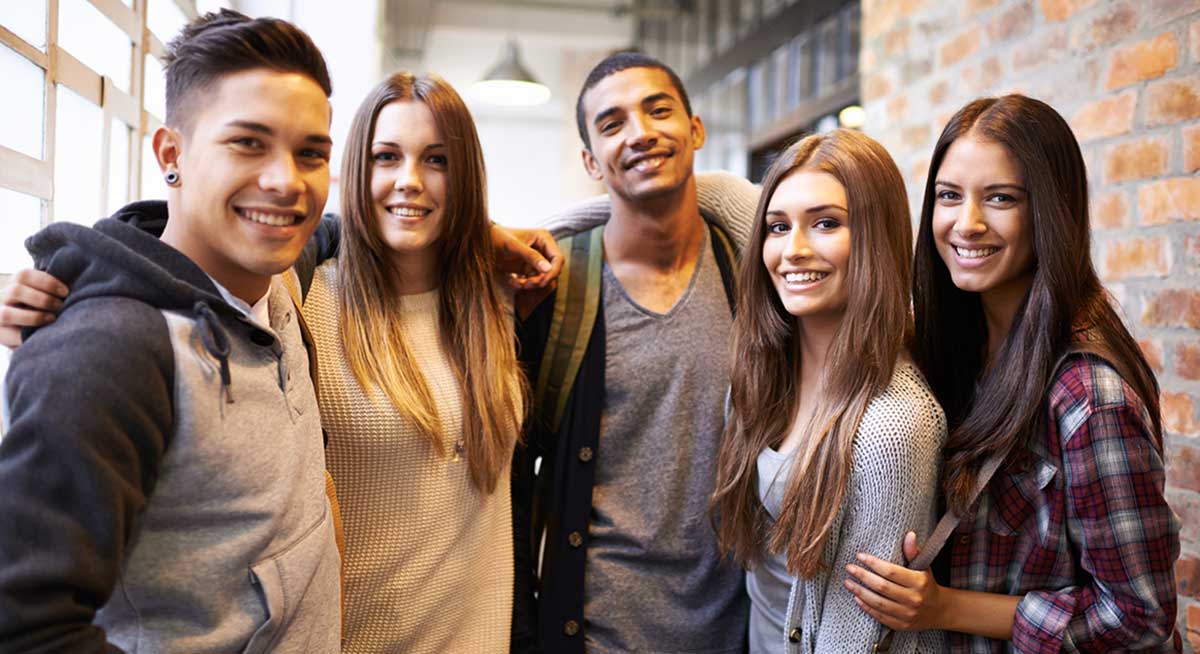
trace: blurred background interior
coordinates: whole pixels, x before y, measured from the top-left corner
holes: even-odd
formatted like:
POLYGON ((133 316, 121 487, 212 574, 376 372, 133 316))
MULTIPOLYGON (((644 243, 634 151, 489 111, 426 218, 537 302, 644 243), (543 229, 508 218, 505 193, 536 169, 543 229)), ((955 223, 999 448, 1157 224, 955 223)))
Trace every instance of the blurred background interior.
POLYGON ((697 154, 697 170, 724 169, 757 181, 777 151, 803 134, 844 126, 862 129, 888 147, 907 180, 911 207, 919 211, 932 146, 950 114, 973 97, 1018 91, 1046 100, 1069 119, 1089 165, 1095 262, 1159 376, 1167 437, 1170 501, 1184 523, 1184 554, 1179 564, 1180 620, 1192 648, 1200 649, 1200 269, 1200 0, 0 0, 0 78, 5 84, 0 110, 0 283, 30 262, 22 241, 51 220, 90 222, 133 199, 164 197, 165 188, 147 143, 164 116, 163 47, 189 18, 223 7, 289 19, 310 33, 329 61, 334 87, 335 178, 327 209, 337 209, 340 146, 359 100, 382 76, 400 69, 438 72, 465 96, 478 126, 488 163, 490 212, 502 224, 531 225, 567 204, 604 191, 584 174, 573 114, 576 95, 589 68, 613 50, 637 48, 665 61, 680 74, 709 133, 708 144, 697 154))

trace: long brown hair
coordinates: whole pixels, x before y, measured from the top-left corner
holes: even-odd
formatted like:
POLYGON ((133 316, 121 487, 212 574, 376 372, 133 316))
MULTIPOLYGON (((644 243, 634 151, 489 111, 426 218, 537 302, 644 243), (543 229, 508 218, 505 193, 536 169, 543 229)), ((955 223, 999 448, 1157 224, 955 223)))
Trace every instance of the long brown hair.
POLYGON ((732 348, 731 411, 718 458, 717 481, 712 506, 719 546, 746 568, 758 563, 765 549, 773 553, 786 552, 788 572, 808 579, 821 569, 824 547, 846 491, 855 434, 868 402, 887 387, 911 324, 908 294, 911 272, 911 225, 903 179, 886 150, 871 138, 849 129, 805 138, 787 149, 768 170, 746 254, 742 261, 732 348), (801 365, 797 321, 783 307, 760 255, 767 232, 765 216, 771 197, 782 180, 799 170, 829 173, 845 186, 851 239, 846 311, 832 343, 822 378, 823 399, 811 421, 790 473, 779 520, 769 529, 766 511, 757 494, 756 460, 764 448, 780 445, 798 408, 801 365))
POLYGON ((966 105, 950 119, 935 146, 925 189, 915 257, 913 296, 916 317, 914 355, 946 413, 951 431, 946 445, 943 487, 949 507, 961 513, 967 509, 964 502, 985 460, 998 451, 1016 452, 1014 445, 1025 442, 1043 410, 1056 361, 1067 349, 1076 330, 1086 330, 1092 343, 1128 382, 1148 409, 1154 438, 1162 443, 1157 383, 1143 355, 1111 305, 1095 273, 1091 258, 1086 168, 1077 142, 1067 122, 1050 105, 1015 93, 998 98, 978 99, 966 105), (1024 174, 1033 233, 1033 280, 992 365, 984 371, 988 335, 979 294, 958 289, 937 251, 932 228, 937 174, 947 151, 955 140, 969 133, 1005 146, 1024 174))
POLYGON ((430 109, 447 149, 447 194, 442 234, 438 240, 440 268, 439 333, 462 392, 463 439, 472 480, 477 489, 491 494, 509 461, 519 436, 526 385, 516 357, 513 322, 494 275, 494 256, 486 207, 485 171, 481 147, 470 112, 452 86, 432 74, 396 73, 377 85, 361 103, 351 126, 342 169, 342 213, 344 226, 338 262, 341 343, 352 371, 364 389, 377 388, 402 414, 411 419, 437 452, 444 454, 443 431, 432 394, 405 339, 403 322, 396 320, 401 299, 391 280, 396 274, 388 245, 381 238, 370 186, 372 166, 371 145, 377 117, 384 106, 396 101, 420 101, 430 109))

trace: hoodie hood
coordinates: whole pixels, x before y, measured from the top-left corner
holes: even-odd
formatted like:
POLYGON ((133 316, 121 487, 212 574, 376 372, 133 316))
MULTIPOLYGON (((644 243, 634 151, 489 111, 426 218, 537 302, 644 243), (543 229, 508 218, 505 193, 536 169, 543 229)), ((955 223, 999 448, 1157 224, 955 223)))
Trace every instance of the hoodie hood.
POLYGON ((116 296, 136 299, 163 310, 191 310, 198 300, 211 305, 225 304, 211 279, 193 262, 180 252, 159 240, 167 222, 167 204, 162 201, 143 201, 128 205, 109 218, 98 221, 93 229, 67 222, 53 223, 26 240, 26 247, 33 258, 36 268, 47 272, 62 281, 70 289, 64 308, 94 297, 116 296))
MULTIPOLYGON (((222 323, 246 322, 243 315, 224 300, 208 275, 185 255, 159 240, 169 218, 165 201, 141 201, 126 206, 111 217, 97 222, 93 228, 71 223, 54 223, 26 240, 26 247, 34 259, 35 266, 61 280, 70 289, 62 311, 84 301, 100 297, 123 297, 137 300, 161 310, 188 312, 196 318, 200 337, 205 349, 217 359, 227 401, 232 402, 231 381, 229 364, 230 346, 228 334, 222 323)), ((23 329, 23 339, 29 338, 37 328, 23 329)))

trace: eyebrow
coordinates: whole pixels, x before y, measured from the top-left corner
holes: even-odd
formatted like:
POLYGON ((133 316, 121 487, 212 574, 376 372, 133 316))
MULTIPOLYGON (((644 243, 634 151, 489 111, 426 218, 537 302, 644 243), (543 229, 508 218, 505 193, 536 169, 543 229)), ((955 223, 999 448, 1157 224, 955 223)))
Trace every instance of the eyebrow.
MULTIPOLYGON (((664 100, 675 101, 675 97, 669 93, 665 92, 659 92, 643 98, 640 103, 643 107, 664 100)), ((617 107, 610 107, 598 113, 593 120, 593 124, 597 126, 605 119, 616 113, 622 111, 617 107)))
MULTIPOLYGON (((390 141, 374 141, 372 145, 375 146, 382 146, 397 149, 403 149, 398 143, 390 141)), ((444 148, 447 146, 443 143, 433 143, 425 146, 424 151, 440 148, 444 148)))
MULTIPOLYGON (((268 126, 264 124, 252 121, 240 120, 234 120, 227 123, 225 127, 239 128, 269 136, 274 136, 275 132, 268 126)), ((328 145, 332 145, 332 140, 330 136, 322 134, 310 134, 303 139, 307 142, 328 145)))
MULTIPOLYGON (((1012 183, 998 183, 985 186, 983 190, 988 191, 1007 189, 1017 190, 1021 192, 1028 193, 1027 189, 1023 185, 1012 183)), ((941 180, 935 180, 935 186, 943 186, 955 189, 960 189, 961 187, 954 183, 941 180)))
MULTIPOLYGON (((834 209, 839 210, 848 214, 848 210, 836 204, 825 204, 812 207, 805 210, 804 213, 809 214, 819 213, 834 209)), ((781 210, 767 210, 764 216, 778 216, 787 217, 785 212, 781 210)))

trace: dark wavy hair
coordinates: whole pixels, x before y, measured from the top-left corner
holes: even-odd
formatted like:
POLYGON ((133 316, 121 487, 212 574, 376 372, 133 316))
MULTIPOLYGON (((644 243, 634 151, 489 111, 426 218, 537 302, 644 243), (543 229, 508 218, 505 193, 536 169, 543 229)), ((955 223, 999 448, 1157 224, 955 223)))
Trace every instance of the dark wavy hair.
POLYGON ((1094 270, 1090 252, 1090 230, 1086 170, 1079 146, 1067 122, 1051 106, 1030 97, 1015 94, 975 100, 956 112, 935 144, 926 184, 914 262, 913 299, 915 318, 914 356, 947 414, 950 432, 946 447, 943 488, 949 507, 960 513, 984 462, 994 453, 1007 450, 1015 458, 1044 412, 1056 362, 1080 334, 1087 333, 1088 349, 1100 353, 1132 387, 1148 410, 1154 439, 1162 446, 1157 382, 1141 351, 1115 311, 1094 270), (967 135, 1001 144, 1016 161, 1025 178, 1033 233, 1033 281, 991 366, 986 366, 987 330, 979 294, 958 289, 936 248, 932 226, 938 173, 948 149, 959 138, 967 135))
POLYGON ((215 13, 208 13, 188 23, 179 34, 169 42, 164 60, 166 77, 166 124, 187 129, 194 108, 202 105, 197 93, 208 88, 222 76, 259 68, 307 76, 320 86, 328 98, 332 93, 331 81, 323 55, 307 34, 292 23, 274 18, 252 18, 235 11, 223 9, 215 13))

